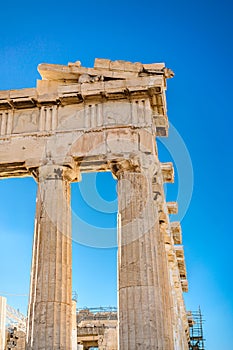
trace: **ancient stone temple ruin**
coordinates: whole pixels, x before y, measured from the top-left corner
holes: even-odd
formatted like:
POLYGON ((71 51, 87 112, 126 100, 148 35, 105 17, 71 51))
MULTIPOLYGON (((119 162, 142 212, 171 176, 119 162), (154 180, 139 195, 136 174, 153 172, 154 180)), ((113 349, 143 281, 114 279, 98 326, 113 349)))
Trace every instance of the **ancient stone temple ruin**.
POLYGON ((0 178, 32 176, 38 184, 31 278, 26 345, 27 350, 73 350, 72 339, 72 279, 70 185, 74 181, 81 181, 82 172, 110 171, 118 182, 118 349, 123 350, 176 350, 187 350, 189 341, 188 322, 182 293, 188 291, 180 224, 176 222, 170 223, 169 214, 178 212, 175 202, 166 203, 163 184, 175 181, 172 163, 160 163, 155 138, 168 135, 165 92, 167 78, 173 77, 173 72, 165 67, 163 63, 146 64, 96 59, 93 68, 83 68, 79 61, 67 65, 41 64, 38 68, 42 79, 37 82, 37 87, 18 90, 0 91, 0 178))

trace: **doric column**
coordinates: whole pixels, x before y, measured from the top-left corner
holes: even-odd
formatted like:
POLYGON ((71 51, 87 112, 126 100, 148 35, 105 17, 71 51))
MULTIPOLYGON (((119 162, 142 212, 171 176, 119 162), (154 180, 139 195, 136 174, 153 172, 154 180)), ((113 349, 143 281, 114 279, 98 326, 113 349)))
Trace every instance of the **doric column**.
POLYGON ((161 261, 163 261, 163 272, 161 275, 161 280, 163 284, 164 296, 163 303, 167 306, 165 310, 165 316, 172 321, 168 323, 166 338, 169 342, 172 340, 174 349, 186 350, 188 347, 188 342, 185 333, 185 329, 181 315, 183 310, 185 315, 186 316, 179 271, 174 249, 174 237, 172 233, 172 227, 174 224, 170 223, 169 213, 177 213, 177 207, 175 203, 167 205, 164 192, 163 185, 164 182, 172 182, 173 175, 171 170, 173 167, 171 163, 163 163, 161 168, 160 166, 153 178, 153 188, 155 205, 158 209, 159 214, 160 230, 161 241, 160 246, 161 246, 160 250, 162 253, 161 261), (173 338, 170 337, 170 334, 173 334, 173 338), (169 279, 165 277, 169 275, 169 279))
POLYGON ((174 308, 172 300, 172 286, 170 280, 171 279, 170 272, 168 264, 169 264, 166 249, 166 240, 168 232, 167 226, 169 219, 167 212, 166 203, 164 195, 163 184, 163 180, 161 170, 159 166, 156 173, 153 177, 153 184, 152 184, 154 196, 154 204, 158 212, 159 220, 159 230, 158 237, 159 235, 158 244, 160 258, 159 261, 160 266, 159 271, 159 277, 161 285, 162 298, 164 318, 165 322, 165 331, 166 349, 174 349, 174 333, 173 329, 174 323, 174 308))
POLYGON ((29 307, 28 312, 27 349, 38 350, 71 350, 72 328, 71 318, 72 314, 72 290, 71 271, 72 267, 71 254, 71 223, 70 200, 70 182, 75 176, 73 171, 68 167, 56 165, 46 165, 40 167, 37 172, 38 188, 36 211, 35 228, 33 250, 29 307))
MULTIPOLYGON (((118 179, 118 199, 119 207, 118 230, 118 291, 119 313, 119 350, 151 350, 155 349, 160 350, 173 350, 172 340, 169 342, 167 338, 167 328, 172 329, 167 322, 171 322, 166 316, 165 312, 164 297, 164 290, 165 286, 161 274, 164 273, 162 256, 166 253, 163 249, 161 252, 161 234, 159 229, 158 212, 153 200, 152 183, 152 175, 148 169, 143 168, 132 162, 126 160, 113 165, 113 171, 118 179)), ((171 333, 169 338, 173 339, 171 333)))

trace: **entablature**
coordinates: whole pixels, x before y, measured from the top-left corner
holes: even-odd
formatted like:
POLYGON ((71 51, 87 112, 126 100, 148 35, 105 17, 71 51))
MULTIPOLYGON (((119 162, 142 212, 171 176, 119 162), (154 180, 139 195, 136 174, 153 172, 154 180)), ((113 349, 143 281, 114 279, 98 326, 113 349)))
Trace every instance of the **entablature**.
POLYGON ((70 112, 76 113, 76 126, 74 122, 71 129, 76 130, 81 128, 111 126, 121 127, 125 125, 137 128, 150 127, 154 135, 161 136, 166 136, 168 131, 168 121, 166 113, 166 101, 165 94, 167 78, 172 76, 172 72, 162 64, 154 64, 146 65, 123 61, 113 61, 101 59, 96 59, 94 68, 81 67, 80 63, 69 64, 68 66, 44 64, 39 65, 38 69, 43 79, 37 81, 37 87, 17 90, 0 91, 0 137, 4 137, 16 132, 17 133, 48 131, 57 131, 57 125, 60 125, 60 130, 66 130, 59 123, 59 117, 70 112), (19 118, 25 126, 25 130, 14 130, 15 124, 19 124, 19 118), (58 113, 57 121, 49 114, 52 109, 58 113), (118 111, 109 111, 109 104, 118 106, 118 111), (130 110, 125 113, 123 106, 127 105, 130 110), (107 111, 105 116, 103 110, 107 104, 107 111))

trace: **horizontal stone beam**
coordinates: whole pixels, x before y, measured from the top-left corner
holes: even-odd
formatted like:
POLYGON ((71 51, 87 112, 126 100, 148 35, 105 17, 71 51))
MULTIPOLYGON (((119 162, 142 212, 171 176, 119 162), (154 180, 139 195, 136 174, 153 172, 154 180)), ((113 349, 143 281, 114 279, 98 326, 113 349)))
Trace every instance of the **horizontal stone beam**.
MULTIPOLYGON (((80 342, 91 342, 89 343, 93 342, 98 341, 99 337, 98 335, 94 335, 90 334, 91 335, 85 335, 83 336, 78 334, 77 337, 77 341, 80 342)), ((94 346, 97 344, 92 344, 92 346, 94 346)), ((79 330, 78 331, 79 333, 79 330)))
POLYGON ((96 324, 95 327, 86 325, 85 324, 83 325, 78 325, 77 330, 79 338, 81 336, 92 336, 103 335, 104 333, 104 325, 100 325, 96 324))
POLYGON ((19 177, 23 177, 30 176, 30 173, 26 166, 24 162, 17 162, 19 163, 14 163, 4 164, 0 165, 0 178, 4 178, 19 177))

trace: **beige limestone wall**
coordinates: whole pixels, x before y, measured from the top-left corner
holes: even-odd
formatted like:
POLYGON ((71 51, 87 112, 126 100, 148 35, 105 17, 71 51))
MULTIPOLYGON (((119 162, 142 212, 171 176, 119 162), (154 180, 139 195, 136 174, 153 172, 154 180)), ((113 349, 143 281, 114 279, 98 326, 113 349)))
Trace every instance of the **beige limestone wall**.
POLYGON ((112 327, 105 325, 106 326, 103 337, 100 337, 99 341, 98 342, 98 346, 99 350, 118 350, 117 333, 117 328, 113 326, 112 327))
POLYGON ((118 350, 118 327, 117 320, 110 320, 104 317, 104 312, 103 314, 103 318, 98 320, 83 320, 78 323, 78 339, 79 345, 85 348, 91 344, 97 346, 101 350, 118 350))
POLYGON ((16 350, 25 350, 26 340, 26 336, 25 332, 21 330, 17 330, 17 326, 13 329, 7 330, 6 335, 6 345, 4 349, 7 350, 13 348, 16 350))

